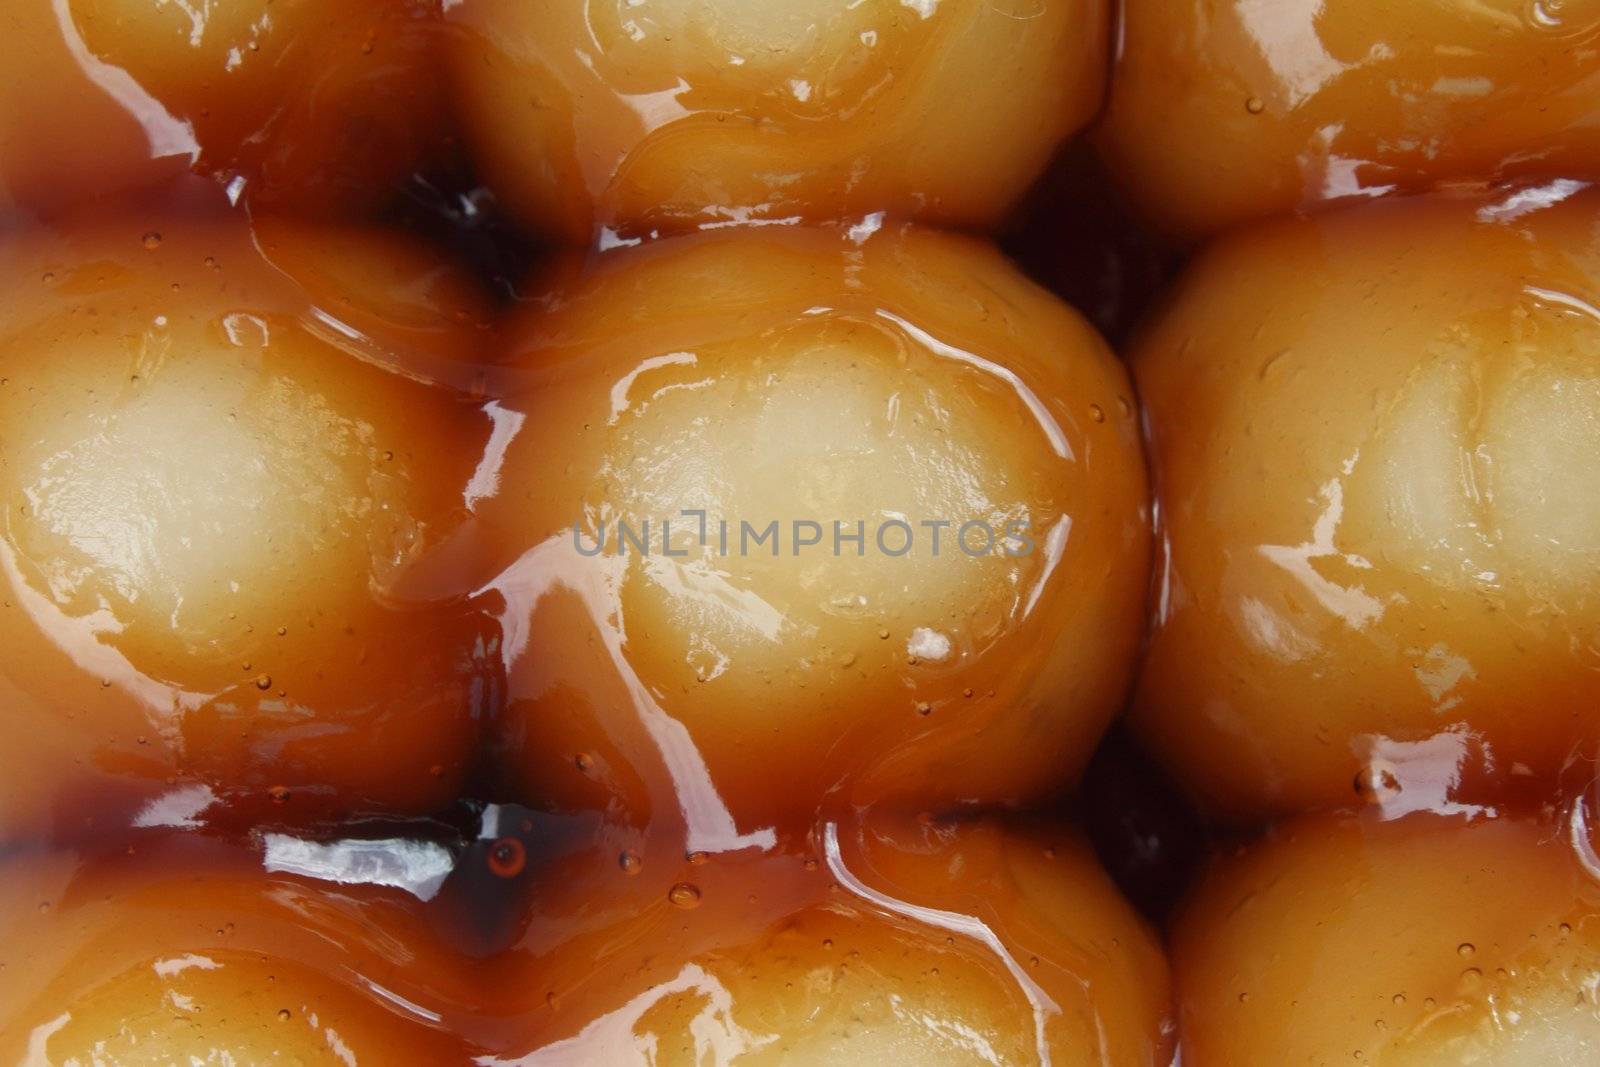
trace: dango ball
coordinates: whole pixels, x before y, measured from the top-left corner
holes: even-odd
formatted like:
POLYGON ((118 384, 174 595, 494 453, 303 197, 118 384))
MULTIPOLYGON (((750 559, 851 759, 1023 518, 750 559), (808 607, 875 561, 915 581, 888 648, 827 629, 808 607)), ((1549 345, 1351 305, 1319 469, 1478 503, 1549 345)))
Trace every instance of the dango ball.
MULTIPOLYGON (((291 269, 294 224, 249 226, 236 215, 165 203, 125 205, 6 245, 0 306, 0 423, 4 428, 0 684, 18 732, 5 755, 0 823, 8 835, 33 835, 66 812, 97 774, 161 789, 171 780, 195 781, 280 818, 390 810, 428 810, 453 798, 471 756, 496 668, 482 651, 493 627, 462 595, 416 596, 405 577, 466 514, 463 498, 488 421, 416 370, 428 360, 471 359, 481 335, 459 317, 483 312, 470 283, 439 266, 439 288, 426 298, 371 292, 349 316, 339 288, 302 288, 259 250, 273 247, 291 269)), ((351 279, 372 273, 388 242, 346 230, 319 247, 351 279)))
POLYGON ((1507 790, 1549 788, 1572 758, 1592 757, 1597 739, 1591 710, 1600 692, 1595 630, 1600 624, 1600 485, 1583 459, 1600 449, 1600 384, 1593 355, 1600 340, 1600 200, 1591 188, 1560 182, 1483 196, 1464 194, 1393 200, 1305 220, 1279 220, 1226 240, 1198 259, 1131 354, 1149 429, 1161 524, 1154 630, 1132 708, 1135 722, 1196 795, 1219 813, 1245 817, 1379 801, 1410 810, 1465 800, 1491 804, 1507 790))
POLYGON ((730 840, 823 807, 896 796, 927 804, 1019 803, 1070 783, 1123 698, 1142 626, 1150 531, 1136 421, 1126 375, 1091 327, 978 242, 911 229, 861 237, 829 229, 704 234, 555 264, 531 285, 528 309, 505 328, 501 364, 518 389, 495 402, 508 429, 493 493, 475 506, 502 571, 487 585, 502 601, 508 708, 491 745, 524 800, 683 813, 709 839, 730 840))
POLYGON ((1373 1063, 1420 1067, 1491 1064, 1497 1067, 1544 1067, 1592 1062, 1600 1047, 1600 1023, 1592 993, 1600 967, 1596 886, 1581 857, 1594 854, 1589 836, 1559 822, 1487 814, 1445 815, 1418 812, 1394 821, 1364 816, 1320 816, 1294 819, 1264 840, 1218 861, 1174 927, 1172 953, 1179 989, 1183 1063, 1204 1067, 1252 1063, 1373 1063))
POLYGON ((1172 234, 1193 240, 1237 225, 1344 200, 1424 191, 1439 183, 1589 176, 1600 166, 1600 8, 1587 0, 1491 0, 1481 3, 1330 0, 1324 3, 1260 3, 1255 0, 1157 0, 1124 4, 1118 62, 1096 140, 1110 164, 1148 217, 1172 234))
POLYGON ((1043 167, 1060 143, 1092 117, 1102 97, 1109 28, 1108 6, 1100 0, 866 0, 862 3, 653 0, 622 5, 576 0, 472 0, 451 6, 450 78, 465 140, 493 188, 527 222, 548 235, 585 245, 601 231, 635 234, 755 220, 823 222, 881 212, 957 226, 991 225, 1043 167))
POLYGON ((198 839, 146 835, 126 851, 107 855, 12 855, 0 867, 0 974, 0 1053, 8 1062, 149 1064, 286 1062, 309 1064, 466 1062, 474 1050, 469 1041, 449 1032, 475 1004, 468 965, 431 935, 419 901, 396 888, 330 883, 262 868, 271 856, 198 839))
POLYGON ((102 72, 98 80, 114 82, 126 106, 188 140, 193 165, 239 187, 255 203, 326 216, 371 214, 392 198, 401 179, 439 154, 445 137, 445 109, 437 88, 440 17, 435 0, 266 0, 196 5, 150 0, 73 0, 68 6, 84 64, 102 72))
POLYGON ((1155 936, 1118 895, 1085 847, 1068 831, 981 821, 955 823, 876 815, 865 826, 829 824, 810 838, 787 840, 765 853, 645 857, 638 869, 621 869, 610 854, 582 854, 544 872, 532 905, 549 921, 533 924, 520 944, 490 966, 494 987, 523 1006, 524 1034, 509 1045, 508 1058, 545 1062, 695 1064, 713 1047, 727 1059, 749 1064, 852 1065, 891 1061, 927 1064, 1100 1061, 1165 1067, 1172 1055, 1170 984, 1155 936))

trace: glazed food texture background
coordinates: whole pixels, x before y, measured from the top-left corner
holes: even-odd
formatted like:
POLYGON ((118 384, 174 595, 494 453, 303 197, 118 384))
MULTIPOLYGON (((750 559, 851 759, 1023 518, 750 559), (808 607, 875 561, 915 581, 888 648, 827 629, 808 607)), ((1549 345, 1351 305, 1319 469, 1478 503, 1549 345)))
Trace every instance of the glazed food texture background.
POLYGON ((232 0, 13 0, 0 16, 0 546, 0 1055, 14 1063, 649 1064, 1580 1065, 1600 1059, 1600 860, 1591 819, 1600 671, 1600 190, 1600 6, 1585 0, 1127 0, 232 0))

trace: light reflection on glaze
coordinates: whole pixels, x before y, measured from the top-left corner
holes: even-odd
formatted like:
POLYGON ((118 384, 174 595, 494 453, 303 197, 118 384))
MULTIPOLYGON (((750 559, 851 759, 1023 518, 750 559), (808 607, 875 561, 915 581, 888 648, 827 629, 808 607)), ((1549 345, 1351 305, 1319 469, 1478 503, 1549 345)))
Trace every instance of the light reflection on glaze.
POLYGON ((862 0, 848 5, 657 0, 627 6, 593 0, 533 3, 465 0, 448 8, 450 82, 468 139, 508 204, 538 229, 579 245, 600 233, 602 249, 623 237, 688 229, 835 221, 883 212, 965 226, 992 224, 1042 169, 1057 145, 1092 116, 1102 93, 1110 10, 1101 0, 1025 4, 1019 0, 862 0), (986 76, 999 66, 1008 74, 999 82, 986 76))
POLYGON ((1554 15, 1541 3, 1507 0, 1393 5, 1381 0, 1176 0, 1170 3, 1128 5, 1108 108, 1096 136, 1114 170, 1151 218, 1184 239, 1204 237, 1237 225, 1351 198, 1425 191, 1436 183, 1568 178, 1589 175, 1600 161, 1600 6, 1579 0, 1554 15))
POLYGON ((463 505, 470 510, 481 500, 495 495, 500 489, 500 481, 507 450, 525 426, 526 418, 523 413, 506 409, 497 401, 489 401, 481 408, 492 424, 491 433, 480 460, 463 492, 463 505))
POLYGON ((101 61, 90 52, 73 22, 69 0, 50 0, 56 23, 73 61, 86 76, 107 93, 144 129, 151 157, 184 156, 191 165, 199 159, 200 150, 191 125, 176 118, 146 91, 124 69, 101 61))
POLYGON ((894 323, 910 337, 930 351, 976 368, 1001 380, 1020 397, 1057 455, 1070 462, 1075 462, 1077 457, 1055 417, 1029 385, 1014 372, 989 360, 935 338, 922 328, 887 310, 878 309, 876 313, 886 320, 894 323))
POLYGON ((1028 974, 1001 942, 992 929, 979 918, 899 901, 866 885, 847 868, 840 850, 837 823, 829 822, 823 826, 823 852, 828 866, 844 888, 875 905, 933 927, 947 930, 982 944, 998 958, 1026 997, 1032 1009, 1035 1033, 1035 1046, 1041 1067, 1048 1067, 1052 1062, 1046 1033, 1049 1017, 1060 1013, 1060 1008, 1028 974))
POLYGON ((505 334, 498 412, 519 412, 539 433, 516 436, 496 464, 499 495, 474 499, 480 538, 507 561, 477 595, 499 594, 510 705, 494 743, 525 801, 681 808, 706 850, 743 848, 767 828, 811 813, 818 802, 842 806, 884 795, 928 796, 928 782, 939 782, 940 804, 1017 800, 1068 778, 1121 695, 1114 665, 1130 662, 1148 541, 1133 409, 1117 366, 1087 326, 973 242, 896 228, 706 233, 557 263, 542 274, 505 334), (977 518, 1002 537, 1006 522, 1027 522, 1032 550, 969 557, 958 545, 959 527, 977 518), (912 523, 915 548, 895 557, 873 544, 877 521, 912 523), (758 530, 777 521, 781 554, 740 542, 742 522, 758 530), (794 551, 791 521, 818 522, 824 539, 817 551, 794 551), (864 526, 864 548, 831 548, 832 522, 864 526), (652 551, 618 551, 624 521, 635 535, 649 522, 652 551), (946 524, 935 556, 926 520, 946 524), (781 782, 760 768, 784 764, 781 782), (659 543, 670 527, 673 556, 659 543))
POLYGON ((399 838, 346 840, 323 842, 302 839, 284 833, 268 833, 261 836, 263 851, 262 867, 269 873, 291 873, 331 883, 388 886, 401 889, 426 902, 435 896, 454 865, 454 859, 447 850, 436 844, 399 838))
POLYGON ((693 1063, 731 1064, 744 1054, 755 1052, 778 1041, 778 1035, 752 1033, 732 1018, 733 998, 726 986, 696 963, 687 963, 675 977, 635 995, 623 1005, 594 1019, 579 1033, 517 1058, 484 1057, 473 1061, 485 1067, 558 1067, 578 1061, 622 1065, 630 1062, 651 1063, 657 1043, 656 1035, 640 1032, 642 1018, 665 1000, 696 994, 707 1002, 690 1027, 695 1040, 693 1063))
POLYGON ((638 724, 645 730, 669 779, 668 794, 682 811, 690 851, 719 852, 772 848, 776 838, 771 827, 740 833, 685 725, 664 711, 628 661, 624 651, 627 628, 615 594, 626 567, 626 560, 584 560, 566 535, 557 535, 527 553, 486 587, 503 594, 505 609, 499 619, 503 632, 502 651, 506 675, 515 676, 522 657, 535 654, 529 646, 527 624, 537 611, 540 600, 557 588, 575 593, 583 600, 604 643, 607 657, 629 695, 638 724))
POLYGON ((71 617, 43 594, 31 588, 17 563, 17 555, 10 537, 0 542, 0 566, 4 567, 9 587, 40 632, 46 635, 52 645, 66 653, 78 669, 88 676, 107 680, 135 697, 144 707, 148 726, 175 745, 181 744, 174 717, 195 710, 214 699, 217 694, 191 691, 166 684, 139 671, 118 649, 102 641, 102 635, 116 635, 124 629, 109 609, 104 608, 83 616, 71 617))
POLYGON ((47 836, 51 820, 190 819, 246 812, 290 823, 390 803, 377 798, 398 787, 425 808, 448 799, 464 771, 491 681, 482 678, 490 622, 460 602, 460 585, 430 599, 400 596, 405 572, 458 520, 473 451, 485 447, 475 415, 403 365, 412 356, 465 365, 475 357, 485 301, 461 273, 405 239, 353 229, 318 240, 298 224, 236 215, 210 184, 198 179, 91 209, 59 228, 24 230, 2 246, 7 287, 0 344, 8 454, 0 574, 6 585, 0 688, 15 714, 33 716, 0 774, 0 836, 19 841, 47 836), (162 787, 205 788, 226 802, 190 810, 160 806, 162 787), (323 306, 351 312, 347 344, 325 344, 323 306), (389 291, 379 281, 433 274, 423 291, 389 291), (120 782, 96 803, 91 795, 108 777, 120 782))
POLYGON ((918 1062, 1165 1065, 1172 1051, 1164 965, 1152 934, 1135 919, 1070 833, 1040 825, 867 816, 780 840, 771 852, 683 859, 652 834, 641 866, 623 874, 605 854, 574 855, 551 866, 532 899, 551 921, 532 926, 497 978, 507 993, 501 1013, 517 1018, 527 1034, 520 1045, 476 1061, 498 1067, 580 1061, 613 1064, 857 1064, 894 1054, 918 1062), (685 910, 668 903, 665 888, 676 881, 694 885, 696 905, 685 910))
POLYGON ((1543 1065, 1592 1063, 1600 1038, 1595 992, 1600 970, 1600 886, 1591 867, 1595 849, 1581 807, 1531 818, 1488 813, 1298 817, 1243 849, 1232 850, 1211 868, 1172 935, 1173 954, 1180 992, 1185 1067, 1229 1067, 1241 1063, 1362 1062, 1388 1067, 1447 1067, 1467 1063, 1543 1065))
MULTIPOLYGON (((1343 511, 1343 483, 1336 478, 1320 487, 1319 494, 1325 502, 1325 509, 1316 519, 1310 541, 1297 545, 1261 545, 1256 549, 1259 553, 1292 575, 1329 611, 1343 620, 1353 630, 1361 630, 1382 619, 1384 604, 1357 586, 1342 586, 1321 575, 1313 566, 1313 561, 1325 558, 1338 559, 1357 569, 1370 570, 1371 564, 1358 556, 1338 551, 1334 542, 1343 511)), ((1346 473, 1355 466, 1353 459, 1346 464, 1346 473)))
POLYGON ((1211 806, 1232 817, 1371 803, 1360 784, 1374 760, 1391 764, 1401 793, 1385 810, 1469 811, 1562 779, 1573 756, 1591 758, 1600 740, 1588 713, 1600 691, 1593 665, 1600 484, 1571 461, 1600 447, 1600 387, 1592 357, 1600 338, 1600 194, 1585 184, 1564 181, 1481 194, 1459 191, 1365 205, 1242 231, 1198 258, 1170 306, 1134 351, 1160 496, 1162 554, 1152 639, 1134 708, 1141 727, 1211 806))
POLYGON ((177 787, 149 801, 131 819, 130 826, 134 828, 155 828, 198 829, 206 825, 200 817, 220 800, 211 788, 203 784, 177 787))

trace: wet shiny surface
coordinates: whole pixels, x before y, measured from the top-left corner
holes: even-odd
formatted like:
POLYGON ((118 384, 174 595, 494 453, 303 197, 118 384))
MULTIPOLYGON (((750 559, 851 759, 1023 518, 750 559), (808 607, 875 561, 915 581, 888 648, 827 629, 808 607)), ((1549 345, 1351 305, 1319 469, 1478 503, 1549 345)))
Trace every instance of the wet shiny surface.
POLYGON ((0 1054, 46 1062, 168 1063, 185 1057, 255 1063, 278 1057, 306 1063, 857 1063, 888 1055, 919 1064, 1072 1063, 1165 1065, 1174 1043, 1167 966, 1152 930, 1130 911, 1071 830, 1044 821, 953 823, 879 815, 786 838, 774 849, 731 856, 688 855, 670 833, 631 839, 623 827, 587 816, 493 806, 478 809, 477 826, 352 824, 344 838, 271 831, 245 839, 151 827, 130 829, 113 849, 14 854, 0 862, 0 974, 44 975, 43 981, 0 984, 0 1054))
POLYGON ((396 255, 394 239, 264 222, 252 230, 207 182, 75 220, 69 229, 14 235, 1 251, 0 410, 5 436, 1 675, 7 711, 28 724, 5 750, 0 824, 6 837, 81 833, 77 818, 102 775, 143 797, 174 785, 198 784, 275 819, 368 809, 426 810, 450 799, 460 784, 497 686, 493 623, 463 597, 422 596, 406 586, 405 573, 467 515, 462 497, 487 425, 480 412, 420 379, 427 365, 472 367, 486 306, 470 281, 417 247, 396 255), (318 247, 318 271, 300 269, 306 244, 318 247))
POLYGON ((441 24, 435 0, 247 0, 235 3, 181 3, 162 0, 15 0, 0 17, 0 79, 0 200, 27 212, 51 212, 76 200, 149 184, 190 168, 227 184, 234 196, 307 214, 371 215, 383 207, 400 179, 439 153, 447 132, 436 61, 441 24))
POLYGON ((953 823, 880 815, 782 839, 774 851, 721 855, 669 853, 658 835, 639 852, 590 847, 550 868, 533 898, 536 916, 506 960, 504 989, 531 1053, 492 1059, 491 1063, 630 1063, 651 1049, 653 1063, 852 1064, 884 1061, 942 1064, 1032 1063, 1167 1064, 1172 1051, 1165 962, 1150 931, 1135 918, 1075 836, 1043 824, 953 823))
POLYGON ((47 1063, 298 1060, 315 1063, 570 1062, 575 1047, 613 1063, 706 1050, 743 1062, 1166 1063, 1174 1040, 1165 963, 1156 942, 1072 831, 1044 820, 1008 827, 854 809, 883 797, 911 807, 1028 800, 1066 788, 1123 695, 1141 625, 1150 526, 1128 379, 1090 327, 976 241, 873 227, 701 237, 549 263, 503 328, 474 280, 436 250, 391 232, 248 215, 198 177, 7 234, 0 359, 8 581, 0 669, 7 707, 27 723, 5 749, 0 970, 40 976, 0 993, 0 1047, 47 1063), (923 548, 855 557, 702 559, 583 556, 569 520, 704 502, 717 517, 882 517, 887 484, 923 548), (1037 552, 971 551, 958 526, 969 516, 1031 532, 1037 552), (950 511, 943 555, 930 553, 920 521, 950 511))
POLYGON ((1584 459, 1600 449, 1600 389, 1593 353, 1600 340, 1600 197, 1573 182, 1496 193, 1386 202, 1307 222, 1278 222, 1219 245, 1200 259, 1132 356, 1151 438, 1161 511, 1156 619, 1133 710, 1136 723, 1200 796, 1223 813, 1250 815, 1375 802, 1388 810, 1457 810, 1555 781, 1573 754, 1593 754, 1596 738, 1590 711, 1600 693, 1595 577, 1600 563, 1600 491, 1584 459))
POLYGON ((475 507, 503 570, 485 585, 500 596, 509 705, 492 745, 523 797, 657 816, 679 810, 696 849, 738 848, 770 838, 776 823, 891 797, 936 805, 1026 801, 1069 784, 1122 699, 1141 625, 1149 529, 1137 435, 1126 376, 1087 325, 978 243, 911 230, 718 233, 553 263, 504 332, 502 364, 520 388, 500 400, 494 492, 475 507), (649 555, 621 538, 648 528, 649 555), (776 522, 776 541, 751 538, 776 522))
POLYGON ((125 74, 99 67, 76 33, 65 30, 53 0, 13 0, 0 13, 0 208, 7 217, 46 214, 95 197, 113 195, 186 173, 192 156, 192 138, 150 101, 125 74), (39 100, 49 100, 50 107, 39 107, 39 100))
POLYGON ((1576 1067, 1600 1056, 1600 1019, 1594 994, 1600 977, 1600 893, 1586 804, 1537 816, 1464 817, 1417 813, 1387 822, 1378 816, 1306 817, 1289 822, 1258 844, 1220 860, 1176 924, 1171 947, 1181 989, 1182 1062, 1197 1067, 1231 1067, 1238 1064, 1372 1064, 1378 1067, 1455 1067, 1465 1063, 1515 1067, 1576 1067))
POLYGON ((15 855, 0 861, 0 1054, 9 1063, 69 1064, 288 1063, 321 1064, 466 1063, 473 1049, 446 1030, 475 1004, 466 959, 438 942, 418 899, 395 887, 321 882, 283 868, 292 837, 267 838, 265 848, 233 845, 191 834, 147 830, 133 834, 127 847, 108 854, 15 855))
POLYGON ((1591 0, 1430 0, 1397 4, 1375 0, 1153 0, 1127 3, 1108 109, 1096 135, 1116 171, 1148 215, 1179 236, 1195 237, 1335 199, 1423 191, 1433 183, 1464 179, 1595 177, 1600 171, 1600 5, 1591 0))
POLYGON ((1592 189, 1599 10, 1590 1, 1130 3, 1115 35, 1103 0, 532 0, 13 0, 0 15, 0 979, 0 1062, 67 1064, 1059 1064, 1577 1067, 1600 1058, 1600 844, 1594 840, 1600 548, 1599 197, 1592 189), (1071 137, 1099 108, 1110 47, 1121 55, 1096 151, 1071 137), (1265 216, 1188 262, 1182 241, 1265 216))
POLYGON ((880 212, 963 226, 992 223, 1040 171, 1058 144, 1092 117, 1103 91, 1109 12, 1102 0, 870 0, 858 3, 660 0, 620 3, 603 0, 469 0, 452 6, 451 82, 466 134, 489 180, 533 227, 583 245, 602 228, 629 235, 749 221, 828 221, 880 212))

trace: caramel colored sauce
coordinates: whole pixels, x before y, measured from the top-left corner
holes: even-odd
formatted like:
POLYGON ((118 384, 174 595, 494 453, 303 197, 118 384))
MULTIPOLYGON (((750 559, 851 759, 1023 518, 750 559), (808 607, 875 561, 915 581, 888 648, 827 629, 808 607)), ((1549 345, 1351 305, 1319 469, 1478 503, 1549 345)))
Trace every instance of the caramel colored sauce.
POLYGON ((448 19, 461 32, 450 48, 450 68, 466 134, 491 181, 530 226, 580 244, 602 229, 629 235, 749 221, 831 221, 879 212, 963 227, 991 224, 1040 172, 1058 144, 1092 117, 1103 92, 1109 10, 1103 0, 864 0, 860 3, 661 0, 623 4, 586 0, 471 0, 451 6, 448 19))
POLYGON ((1114 171, 1150 219, 1178 237, 1197 239, 1237 225, 1335 201, 1421 191, 1451 181, 1592 177, 1600 166, 1600 8, 1591 0, 1435 0, 1398 4, 1375 0, 1169 0, 1124 4, 1118 57, 1108 104, 1095 135, 1114 171))
POLYGON ((384 202, 391 186, 438 150, 445 135, 445 104, 437 91, 440 24, 437 0, 274 0, 198 5, 130 0, 67 0, 71 34, 86 70, 139 114, 147 130, 159 129, 203 171, 246 183, 255 202, 312 214, 361 214, 384 202))
POLYGON ((485 303, 468 277, 395 238, 266 221, 252 228, 210 183, 199 182, 9 240, 0 252, 0 412, 6 440, 0 670, 8 711, 29 724, 13 741, 0 787, 0 826, 8 839, 72 832, 73 797, 101 775, 117 778, 145 797, 179 781, 198 783, 269 818, 387 810, 423 812, 448 802, 460 787, 499 684, 491 622, 465 595, 408 586, 405 572, 468 516, 461 493, 485 429, 480 414, 423 375, 435 368, 465 377, 483 343, 485 303))
POLYGON ((1122 370, 1087 324, 973 241, 896 228, 867 236, 832 230, 711 233, 554 263, 504 330, 502 364, 528 383, 495 403, 513 429, 497 473, 499 492, 477 508, 503 570, 487 585, 502 598, 508 706, 492 747, 526 799, 655 813, 678 808, 697 847, 738 847, 798 817, 886 800, 936 806, 1027 802, 1068 785, 1124 696, 1140 630, 1148 551, 1148 519, 1130 390, 1122 370), (625 531, 647 533, 648 546, 621 541, 625 531))
POLYGON ((634 869, 603 852, 575 856, 552 872, 532 923, 508 956, 505 987, 519 1005, 532 1062, 617 1062, 647 1042, 663 1064, 698 1063, 708 1054, 750 1063, 841 1064, 907 1056, 920 1063, 1036 1062, 1166 1063, 1170 1055, 1165 962, 1151 934, 1130 912, 1077 838, 1045 827, 881 816, 830 824, 764 852, 657 855, 648 848, 634 869))
POLYGON ((1396 812, 1484 803, 1556 781, 1573 756, 1592 757, 1596 738, 1589 710, 1600 695, 1594 581, 1600 561, 1600 494, 1583 458, 1598 450, 1594 349, 1600 330, 1599 198, 1589 189, 1562 184, 1388 201, 1311 219, 1276 222, 1220 243, 1199 259, 1131 357, 1149 424, 1160 509, 1158 597, 1152 639, 1133 706, 1134 721, 1198 795, 1223 814, 1250 817, 1373 802, 1396 812))
POLYGON ((519 1067, 946 1065, 1557 1067, 1600 1062, 1600 858, 1594 834, 1600 554, 1600 195, 1595 188, 1600 10, 1592 0, 784 0, 9 0, 0 20, 0 1062, 39 1065, 195 1063, 519 1067))
MULTIPOLYGON (((395 158, 376 150, 346 185, 338 137, 326 141, 328 171, 274 170, 277 147, 317 145, 292 97, 266 119, 249 109, 338 30, 286 5, 265 23, 229 12, 169 64, 167 10, 73 10, 75 33, 43 17, 32 30, 115 63, 196 146, 152 159, 148 123, 129 138, 129 168, 85 198, 42 138, 14 157, 41 167, 35 186, 13 182, 0 259, 1 700, 19 727, 0 755, 0 942, 0 979, 0 1057, 51 1062, 441 1063, 602 1060, 653 1042, 661 1062, 688 1062, 707 1025, 722 1053, 749 1062, 848 1062, 910 1054, 925 1062, 1167 1063, 1175 1041, 1166 963, 1156 939, 1062 817, 993 814, 1067 792, 1132 680, 1149 549, 1149 518, 1131 382, 1093 327, 979 242, 871 219, 817 229, 707 233, 598 253, 539 256, 450 153, 394 186, 395 158), (832 577, 769 555, 689 565, 558 552, 571 524, 612 491, 623 509, 706 503, 720 517, 795 520, 796 503, 880 522, 889 485, 920 547, 844 558, 832 577), (247 31, 276 59, 245 59, 235 96, 205 88, 222 44, 247 31), (650 449, 678 449, 682 463, 627 464, 650 449), (940 521, 944 550, 930 552, 921 518, 940 521), (961 524, 992 526, 977 552, 961 524)), ((85 101, 105 95, 80 56, 85 101)))
POLYGON ((0 206, 8 226, 19 216, 45 215, 96 197, 112 195, 176 177, 187 171, 193 152, 192 140, 167 116, 144 106, 149 96, 97 65, 75 33, 64 32, 51 0, 19 0, 0 14, 0 206))
POLYGON ((306 865, 308 851, 287 835, 268 836, 263 849, 245 848, 192 832, 146 829, 127 834, 127 847, 108 853, 64 851, 14 855, 0 862, 0 899, 0 1054, 9 1062, 152 1064, 177 1062, 464 1063, 474 1050, 442 1022, 462 1020, 475 1003, 465 959, 435 939, 422 903, 402 891, 361 885, 330 886, 278 869, 306 865))
POLYGON ((193 1055, 256 1063, 277 1055, 313 1062, 621 1062, 651 1046, 661 1063, 697 1063, 696 1048, 745 1062, 836 1063, 910 1053, 926 1064, 1031 1061, 1166 1064, 1172 1049, 1166 964, 1151 930, 1129 910, 1076 836, 1043 824, 885 817, 830 824, 757 853, 685 853, 668 833, 637 838, 592 817, 496 806, 478 809, 478 826, 364 824, 340 839, 279 830, 245 840, 148 825, 124 833, 125 847, 8 856, 0 899, 1 973, 45 973, 48 981, 0 986, 0 1055, 30 1048, 56 1063, 93 1053, 120 1063, 193 1055))
POLYGON ((1452 1067, 1457 1064, 1536 1065, 1590 1063, 1600 1045, 1593 1004, 1600 891, 1584 858, 1595 855, 1585 816, 1512 816, 1473 819, 1423 812, 1388 820, 1371 811, 1363 815, 1303 817, 1289 822, 1260 843, 1219 860, 1175 926, 1171 948, 1182 995, 1183 1062, 1203 1067, 1244 1063, 1375 1063, 1417 1067, 1452 1067))
MULTIPOLYGON (((653 1041, 669 1063, 711 1025, 721 1050, 751 1062, 850 1062, 913 1051, 928 1064, 1005 1060, 1165 1064, 1174 1042, 1166 964, 1151 929, 1121 898, 1087 847, 1057 819, 909 817, 896 811, 1035 800, 1068 784, 1127 687, 1140 625, 1149 525, 1128 379, 1090 327, 979 243, 905 228, 712 234, 548 263, 506 322, 461 265, 400 231, 242 211, 216 183, 193 177, 15 229, 0 252, 0 387, 7 580, 0 662, 8 709, 28 722, 5 749, 0 972, 40 978, 0 985, 0 1057, 422 1063, 600 1060, 653 1041), (1039 556, 954 550, 856 559, 839 589, 806 590, 780 556, 731 577, 797 616, 725 667, 742 687, 785 658, 808 671, 818 644, 860 643, 855 664, 826 657, 806 699, 765 709, 789 730, 762 755, 739 751, 740 691, 676 705, 669 720, 651 698, 687 668, 637 642, 635 618, 673 614, 685 585, 642 570, 643 599, 578 601, 580 625, 564 616, 569 591, 605 590, 610 562, 563 551, 565 516, 596 492, 580 466, 667 437, 697 469, 754 490, 710 504, 787 504, 764 488, 779 470, 838 508, 873 503, 826 450, 762 456, 827 426, 877 478, 909 481, 908 503, 982 503, 975 516, 1043 521, 1039 556), (731 400, 766 388, 791 433, 730 420, 720 442, 701 433, 657 369, 694 366, 731 400), (943 498, 917 456, 966 494, 943 498), (992 573, 1016 594, 984 594, 992 573), (597 632, 617 658, 593 660, 597 632)), ((668 483, 664 465, 616 493, 627 507, 668 483)))

